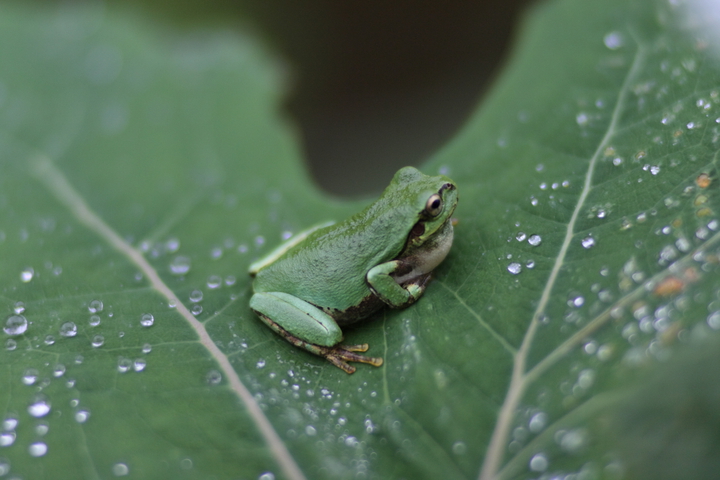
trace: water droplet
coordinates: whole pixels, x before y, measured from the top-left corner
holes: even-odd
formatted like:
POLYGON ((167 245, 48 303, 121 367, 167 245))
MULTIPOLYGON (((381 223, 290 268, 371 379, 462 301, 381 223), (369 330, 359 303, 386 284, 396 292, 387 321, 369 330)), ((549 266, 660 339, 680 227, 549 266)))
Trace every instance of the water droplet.
POLYGON ((307 436, 315 436, 317 432, 316 428, 310 425, 309 425, 305 427, 305 432, 307 436))
POLYGON ((531 459, 529 463, 529 467, 532 471, 539 472, 543 472, 548 468, 549 464, 547 457, 543 453, 539 453, 534 455, 531 459))
POLYGON ((13 336, 22 335, 26 331, 28 327, 28 323, 25 317, 21 315, 13 315, 7 318, 4 329, 3 329, 6 334, 13 336))
POLYGON ((33 385, 36 381, 39 374, 38 370, 33 368, 30 368, 26 369, 22 377, 22 383, 26 385, 33 385))
POLYGON ((676 240, 675 244, 677 248, 680 252, 687 252, 690 250, 691 246, 690 242, 685 238, 678 238, 680 239, 676 240))
POLYGON ((585 369, 580 372, 578 379, 578 384, 581 388, 586 389, 590 388, 593 384, 595 379, 596 374, 594 370, 590 369, 585 369))
POLYGON ((17 342, 16 341, 12 339, 8 339, 5 344, 5 346, 6 350, 11 351, 15 350, 17 346, 17 342))
POLYGON ((661 171, 660 166, 650 166, 650 168, 649 170, 652 175, 656 175, 661 171))
POLYGON ((259 359, 256 364, 256 368, 263 368, 265 365, 266 364, 264 359, 259 359))
POLYGON ((583 429, 574 429, 563 433, 560 439, 559 444, 561 449, 569 453, 576 453, 584 447, 587 441, 587 431, 583 429))
POLYGON ((191 267, 191 259, 186 256, 179 255, 172 260, 170 264, 170 272, 175 275, 183 275, 187 274, 191 267))
POLYGON ((537 206, 539 202, 538 201, 537 199, 531 196, 531 202, 530 202, 532 206, 537 206))
POLYGON ((212 275, 207 279, 207 284, 208 288, 212 289, 216 289, 220 287, 222 283, 222 278, 218 275, 212 275))
POLYGON ((716 330, 720 329, 720 312, 715 312, 708 316, 707 321, 708 325, 713 329, 716 330))
POLYGON ((7 475, 10 471, 10 462, 5 459, 0 457, 0 477, 7 475))
POLYGON ((170 238, 172 239, 168 239, 165 243, 165 249, 170 253, 174 253, 178 251, 180 247, 180 241, 176 238, 170 238))
POLYGON ((539 186, 540 189, 542 190, 546 190, 547 188, 547 184, 546 182, 542 182, 539 186))
POLYGON ((5 431, 7 432, 0 433, 0 447, 2 447, 11 446, 15 441, 16 437, 16 433, 13 431, 5 431))
POLYGON ((203 300, 203 292, 200 290, 196 289, 191 292, 191 293, 189 297, 189 300, 194 303, 197 303, 203 300))
POLYGON ((19 301, 14 304, 13 310, 15 314, 21 314, 25 311, 25 307, 24 302, 20 301, 19 301))
POLYGON ((529 430, 534 433, 538 433, 544 429, 547 424, 548 418, 547 414, 543 412, 538 412, 531 417, 528 424, 529 430))
POLYGON ((526 238, 526 234, 523 232, 518 232, 515 237, 517 241, 521 242, 525 240, 526 238))
POLYGON ((53 368, 53 376, 57 378, 63 375, 66 371, 66 367, 62 364, 56 364, 53 368))
POLYGON ((225 282, 226 286, 231 286, 235 284, 236 282, 236 277, 232 275, 230 275, 225 278, 225 282))
POLYGON ((151 352, 152 351, 152 347, 151 344, 147 343, 145 343, 142 348, 142 353, 146 354, 151 352))
POLYGON ((516 262, 512 262, 514 263, 509 264, 507 268, 510 273, 516 275, 522 272, 522 265, 516 262))
POLYGON ((97 315, 92 315, 89 320, 89 325, 94 327, 100 325, 101 321, 101 317, 97 315))
POLYGON ((614 166, 618 166, 622 164, 623 160, 621 157, 617 157, 613 158, 612 162, 614 166))
POLYGON ((132 362, 129 358, 120 357, 118 360, 117 369, 119 373, 125 373, 129 371, 129 370, 132 366, 132 362))
POLYGON ((528 243, 532 246, 537 246, 541 244, 542 240, 541 236, 536 234, 532 234, 528 239, 528 243))
POLYGON ((591 237, 587 237, 583 239, 582 239, 581 243, 582 245, 585 249, 589 249, 596 245, 595 244, 595 239, 591 237))
POLYGON ((462 455, 466 453, 467 449, 465 442, 461 441, 456 441, 452 446, 452 452, 456 455, 462 455))
POLYGON ((606 47, 612 50, 615 50, 622 47, 624 43, 624 39, 622 34, 616 30, 612 32, 608 33, 604 36, 603 41, 606 47))
POLYGON ((42 442, 35 442, 29 445, 28 450, 29 454, 34 457, 39 457, 44 456, 47 452, 48 448, 46 444, 42 442))
POLYGON ((149 327, 153 325, 154 323, 154 317, 151 313, 146 313, 141 316, 140 323, 140 325, 144 327, 149 327))
POLYGON ((579 126, 584 126, 588 124, 589 119, 587 114, 583 112, 581 112, 576 115, 576 121, 579 126))
POLYGON ((50 402, 46 396, 41 394, 37 394, 39 395, 34 396, 30 404, 27 409, 28 413, 32 416, 38 418, 42 417, 46 415, 50 412, 51 408, 50 402))
POLYGON ((598 348, 598 343, 593 340, 585 344, 583 348, 586 354, 593 355, 597 352, 598 348))
POLYGON ((74 419, 75 417, 76 422, 81 423, 85 423, 88 419, 91 413, 87 410, 80 410, 75 413, 74 419))
POLYGON ((44 343, 47 345, 53 345, 55 342, 55 337, 52 335, 47 335, 44 340, 44 343))
POLYGON ((529 269, 533 269, 535 265, 535 261, 533 260, 528 260, 526 263, 526 267, 529 269))
POLYGON ((97 335, 92 338, 92 339, 91 343, 92 347, 97 348, 101 347, 104 343, 104 337, 101 335, 97 335))
POLYGON ((94 300, 89 303, 88 308, 89 312, 92 313, 97 313, 102 312, 103 308, 104 308, 103 303, 102 301, 98 300, 94 300))
POLYGON ((49 426, 45 423, 41 423, 35 426, 35 432, 37 436, 43 436, 47 434, 49 430, 49 426))
POLYGON ((219 371, 215 370, 210 370, 206 376, 206 382, 210 385, 218 385, 222 380, 222 375, 219 371))
POLYGON ((191 313, 196 316, 202 313, 203 309, 203 308, 201 305, 197 304, 193 306, 191 310, 191 313))
POLYGON ((118 463, 112 466, 112 473, 116 476, 125 476, 129 474, 129 469, 127 465, 123 463, 118 463))
POLYGON ((35 273, 33 268, 32 267, 28 267, 21 271, 20 275, 20 279, 23 283, 27 283, 30 282, 33 278, 35 273))
POLYGON ((77 327, 75 323, 73 322, 65 322, 60 328, 60 332, 59 332, 62 337, 75 337, 77 334, 77 327))
POLYGON ((146 360, 143 358, 137 358, 133 363, 133 368, 135 372, 140 372, 144 370, 147 364, 146 360))
POLYGON ((275 480, 275 477, 273 473, 269 472, 265 472, 258 477, 258 480, 275 480))
POLYGON ((584 297, 580 296, 577 296, 577 297, 570 299, 569 303, 571 307, 572 306, 577 308, 581 307, 584 303, 584 297))

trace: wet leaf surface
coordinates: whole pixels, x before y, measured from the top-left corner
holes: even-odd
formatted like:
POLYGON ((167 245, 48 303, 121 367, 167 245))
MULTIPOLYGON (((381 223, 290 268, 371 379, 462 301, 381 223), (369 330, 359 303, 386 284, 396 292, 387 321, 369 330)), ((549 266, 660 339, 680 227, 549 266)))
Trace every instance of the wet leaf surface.
MULTIPOLYGON (((577 474, 576 478, 622 478, 627 465, 605 433, 612 419, 632 414, 656 386, 637 388, 666 364, 692 375, 700 361, 675 363, 680 350, 693 350, 720 329, 720 232, 717 159, 720 136, 720 69, 717 16, 705 3, 563 1, 545 4, 531 14, 509 66, 489 98, 461 132, 423 168, 426 173, 443 172, 458 181, 460 196, 455 245, 421 302, 406 310, 386 311, 346 333, 347 343, 370 343, 370 354, 386 359, 383 368, 361 367, 351 376, 285 342, 256 320, 247 307, 251 289, 246 266, 290 234, 320 221, 343 218, 361 205, 327 199, 314 190, 302 169, 297 143, 279 112, 282 71, 255 40, 232 33, 187 33, 152 26, 140 18, 92 7, 1 8, 0 49, 0 290, 4 310, 0 365, 0 474, 24 478, 444 478, 537 478, 577 474)), ((717 452, 715 439, 702 446, 717 452)))

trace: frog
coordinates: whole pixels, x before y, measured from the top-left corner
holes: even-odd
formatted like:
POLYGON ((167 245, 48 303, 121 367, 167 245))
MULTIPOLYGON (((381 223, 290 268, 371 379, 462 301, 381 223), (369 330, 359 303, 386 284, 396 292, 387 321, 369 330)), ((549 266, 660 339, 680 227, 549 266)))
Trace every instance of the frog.
POLYGON ((253 292, 248 305, 265 325, 293 345, 325 359, 348 374, 355 373, 356 367, 348 362, 368 364, 377 367, 383 364, 383 358, 361 355, 369 349, 369 344, 343 345, 343 328, 369 318, 383 307, 398 309, 407 308, 421 298, 431 278, 433 271, 447 256, 453 243, 454 223, 452 216, 458 202, 457 185, 445 175, 429 176, 412 167, 404 167, 396 172, 390 183, 377 200, 358 213, 338 223, 327 222, 310 228, 297 234, 249 266, 253 292))

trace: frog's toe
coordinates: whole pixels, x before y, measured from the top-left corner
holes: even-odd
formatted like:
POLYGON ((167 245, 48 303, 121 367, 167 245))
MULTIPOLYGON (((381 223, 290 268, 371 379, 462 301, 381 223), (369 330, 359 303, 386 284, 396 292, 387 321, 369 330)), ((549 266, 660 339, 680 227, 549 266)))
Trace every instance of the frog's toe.
POLYGON ((356 362, 369 364, 378 367, 383 364, 383 359, 378 357, 371 357, 358 354, 354 352, 365 352, 369 348, 366 343, 361 345, 353 345, 349 346, 341 345, 326 349, 322 354, 329 362, 348 373, 351 374, 355 372, 356 368, 346 362, 356 362))
POLYGON ((350 352, 365 352, 369 349, 369 345, 367 344, 361 344, 359 345, 340 345, 339 347, 344 350, 350 352))

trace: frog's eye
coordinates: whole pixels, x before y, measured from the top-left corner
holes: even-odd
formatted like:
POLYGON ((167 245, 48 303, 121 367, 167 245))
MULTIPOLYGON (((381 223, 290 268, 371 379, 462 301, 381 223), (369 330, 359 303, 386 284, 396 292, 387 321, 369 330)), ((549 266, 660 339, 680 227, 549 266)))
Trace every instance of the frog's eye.
POLYGON ((441 196, 438 194, 433 194, 428 200, 426 204, 425 210, 428 215, 434 217, 440 214, 442 210, 443 206, 443 202, 441 196))

